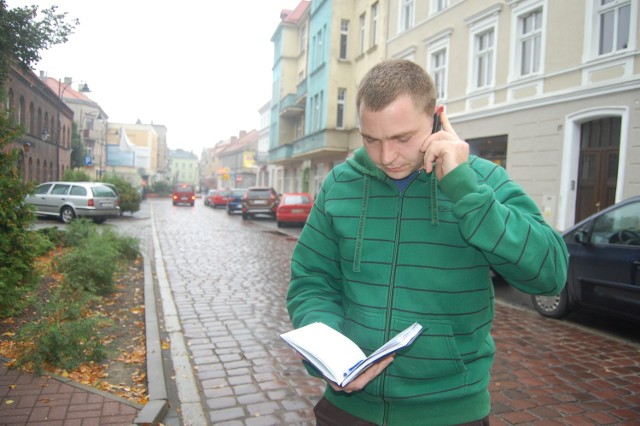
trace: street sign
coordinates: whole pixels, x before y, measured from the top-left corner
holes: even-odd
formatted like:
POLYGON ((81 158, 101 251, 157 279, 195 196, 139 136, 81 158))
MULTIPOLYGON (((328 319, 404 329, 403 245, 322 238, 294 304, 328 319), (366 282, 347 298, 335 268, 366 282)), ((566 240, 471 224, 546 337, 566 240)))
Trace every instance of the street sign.
POLYGON ((92 164, 92 160, 90 156, 85 156, 84 160, 84 164, 86 165, 90 165, 92 164))

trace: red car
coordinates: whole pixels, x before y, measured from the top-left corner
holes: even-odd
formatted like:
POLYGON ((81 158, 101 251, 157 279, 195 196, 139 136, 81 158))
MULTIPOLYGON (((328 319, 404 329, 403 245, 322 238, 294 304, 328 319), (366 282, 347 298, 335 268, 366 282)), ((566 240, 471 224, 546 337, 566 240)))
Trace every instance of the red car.
POLYGON ((173 205, 184 204, 188 204, 193 207, 195 203, 196 198, 194 185, 185 183, 175 185, 172 196, 173 205))
POLYGON ((286 223, 298 223, 303 224, 305 223, 313 205, 313 199, 309 193, 286 193, 281 196, 279 204, 276 211, 277 226, 280 227, 286 223))
POLYGON ((210 198, 209 204, 214 208, 223 207, 227 205, 230 192, 229 190, 221 189, 217 189, 214 193, 210 198))

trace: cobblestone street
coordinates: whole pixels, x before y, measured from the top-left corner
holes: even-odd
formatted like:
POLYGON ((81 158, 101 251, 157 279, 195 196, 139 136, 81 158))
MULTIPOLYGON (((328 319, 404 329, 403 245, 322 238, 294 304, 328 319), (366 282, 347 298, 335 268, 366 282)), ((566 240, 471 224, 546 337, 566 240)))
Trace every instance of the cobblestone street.
MULTIPOLYGON (((278 230, 271 220, 243 221, 240 216, 204 207, 199 199, 195 207, 173 207, 168 199, 145 201, 140 212, 109 223, 120 231, 139 238, 146 257, 152 259, 158 314, 164 340, 169 343, 164 356, 169 361, 165 371, 170 408, 162 423, 168 426, 234 425, 314 425, 313 407, 321 395, 324 383, 308 376, 290 348, 278 336, 291 328, 285 308, 285 298, 289 274, 289 259, 300 230, 296 228, 278 230)), ((529 309, 497 301, 493 335, 498 350, 492 373, 492 411, 490 419, 492 425, 640 425, 640 344, 572 323, 544 318, 529 309)), ((39 394, 59 387, 58 378, 36 379, 31 374, 11 372, 1 369, 0 382, 5 383, 0 404, 0 425, 63 424, 59 422, 34 423, 26 419, 45 419, 39 394)), ((88 389, 75 386, 63 388, 75 394, 74 398, 57 398, 57 412, 94 416, 91 424, 113 424, 113 414, 135 417, 134 409, 88 389), (87 408, 85 400, 104 401, 106 411, 95 404, 87 408)))

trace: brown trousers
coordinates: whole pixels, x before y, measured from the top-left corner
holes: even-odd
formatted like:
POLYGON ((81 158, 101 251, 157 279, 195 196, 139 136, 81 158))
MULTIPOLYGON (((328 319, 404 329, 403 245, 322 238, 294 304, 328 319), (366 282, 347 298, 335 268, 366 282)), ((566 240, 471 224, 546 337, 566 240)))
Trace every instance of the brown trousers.
MULTIPOLYGON (((354 416, 336 407, 323 397, 317 404, 314 409, 316 420, 316 426, 376 426, 375 424, 354 416)), ((458 425, 459 426, 489 426, 489 420, 488 416, 483 419, 458 425)))

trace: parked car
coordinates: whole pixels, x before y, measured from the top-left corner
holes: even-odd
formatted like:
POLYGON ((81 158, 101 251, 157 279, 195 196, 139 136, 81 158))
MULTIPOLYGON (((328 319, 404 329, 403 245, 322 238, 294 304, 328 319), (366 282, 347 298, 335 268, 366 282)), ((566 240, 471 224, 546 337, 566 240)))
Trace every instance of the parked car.
POLYGON ((195 204, 195 200, 196 198, 194 185, 185 183, 181 183, 174 186, 172 195, 173 205, 175 206, 179 204, 188 204, 193 207, 195 204))
POLYGON ((223 207, 227 205, 228 199, 230 192, 229 190, 223 189, 217 189, 214 193, 210 202, 213 208, 217 208, 223 206, 223 207))
POLYGON ((229 215, 237 211, 242 210, 242 197, 246 194, 247 190, 246 188, 238 188, 230 191, 227 200, 226 210, 229 215))
POLYGON ((214 194, 215 194, 215 190, 211 189, 207 191, 207 192, 203 198, 204 198, 203 202, 205 206, 209 206, 210 207, 212 205, 211 202, 212 199, 214 194))
POLYGON ((268 214, 275 218, 276 216, 276 211, 279 199, 277 193, 273 188, 267 187, 254 186, 249 188, 242 200, 242 218, 245 220, 257 214, 268 214))
POLYGON ((533 305, 538 312, 548 317, 559 318, 578 308, 624 317, 636 321, 640 321, 640 195, 617 203, 589 217, 562 233, 570 255, 566 288, 557 296, 532 296, 533 305))
POLYGON ((286 193, 281 195, 276 211, 277 226, 280 227, 287 223, 291 223, 304 224, 306 221, 313 205, 313 199, 309 193, 286 193))
POLYGON ((84 217, 92 219, 96 223, 102 223, 108 218, 118 217, 120 215, 119 198, 116 191, 108 184, 100 182, 67 182, 58 181, 43 183, 37 186, 32 193, 25 198, 26 203, 32 205, 37 216, 48 216, 59 217, 62 222, 68 223, 77 217, 84 217))

